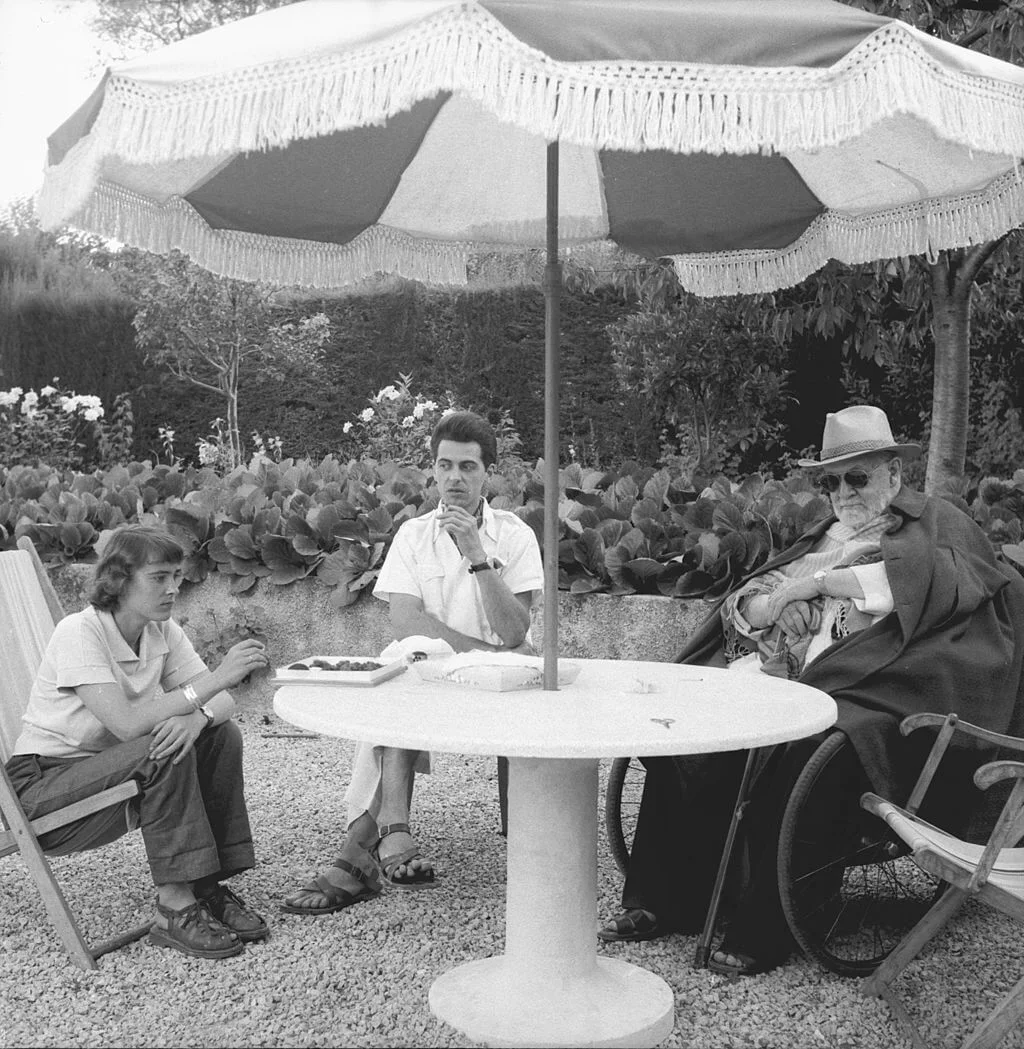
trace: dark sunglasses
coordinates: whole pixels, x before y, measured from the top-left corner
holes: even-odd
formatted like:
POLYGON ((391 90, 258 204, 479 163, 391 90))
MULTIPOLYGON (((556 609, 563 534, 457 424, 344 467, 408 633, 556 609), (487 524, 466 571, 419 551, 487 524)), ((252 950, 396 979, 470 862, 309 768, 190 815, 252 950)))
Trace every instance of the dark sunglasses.
POLYGON ((824 493, 834 493, 838 491, 843 480, 851 488, 857 490, 862 489, 867 486, 872 475, 884 466, 889 465, 883 463, 871 471, 865 471, 861 469, 852 470, 842 474, 823 472, 815 479, 815 485, 824 493))

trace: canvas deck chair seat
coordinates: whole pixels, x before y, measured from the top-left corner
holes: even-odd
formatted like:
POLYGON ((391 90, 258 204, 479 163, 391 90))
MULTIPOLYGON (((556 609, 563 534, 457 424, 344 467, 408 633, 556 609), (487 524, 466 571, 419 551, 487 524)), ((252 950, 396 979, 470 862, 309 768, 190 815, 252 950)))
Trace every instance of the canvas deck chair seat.
POLYGON ((142 938, 150 931, 150 922, 91 947, 87 943, 57 881, 37 837, 114 805, 123 805, 140 791, 134 781, 111 788, 30 822, 26 816, 3 765, 10 756, 21 729, 21 719, 40 662, 56 622, 63 618, 63 611, 31 541, 22 536, 16 550, 0 551, 0 643, 4 652, 0 691, 0 858, 19 853, 37 887, 51 921, 74 963, 85 969, 96 969, 98 957, 142 938))
MULTIPOLYGON (((946 890, 872 975, 861 983, 864 994, 883 997, 917 1049, 928 1049, 907 1008, 891 989, 894 981, 932 939, 937 936, 970 898, 987 905, 1024 925, 1024 755, 1024 739, 997 734, 957 720, 957 715, 915 714, 900 723, 904 735, 921 727, 941 728, 917 784, 905 809, 868 792, 862 796, 861 805, 885 821, 892 832, 906 843, 916 864, 942 882, 946 890), (933 826, 917 817, 917 810, 940 765, 941 759, 956 732, 962 732, 998 749, 997 759, 979 767, 973 779, 980 790, 1003 793, 1009 787, 997 819, 986 844, 971 844, 933 826), (1003 760, 1007 755, 1020 760, 1003 760)), ((1023 975, 963 1043, 961 1049, 994 1049, 1010 1031, 1024 1026, 1024 979, 1023 975)))

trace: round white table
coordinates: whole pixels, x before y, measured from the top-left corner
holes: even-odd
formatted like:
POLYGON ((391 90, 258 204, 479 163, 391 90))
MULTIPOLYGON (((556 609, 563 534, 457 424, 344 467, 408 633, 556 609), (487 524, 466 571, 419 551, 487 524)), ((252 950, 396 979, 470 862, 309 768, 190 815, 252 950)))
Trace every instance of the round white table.
POLYGON ((372 688, 287 683, 278 688, 273 709, 283 720, 313 732, 394 747, 509 757, 509 795, 505 953, 464 964, 441 975, 430 988, 431 1011, 473 1041, 494 1046, 655 1046, 668 1035, 673 1025, 673 995, 666 982, 641 967, 597 954, 597 830, 598 762, 599 758, 705 753, 756 748, 807 736, 832 726, 838 714, 833 699, 814 688, 764 675, 669 663, 574 659, 581 669, 576 681, 558 691, 530 690, 494 692, 465 685, 426 683, 413 668, 372 688))

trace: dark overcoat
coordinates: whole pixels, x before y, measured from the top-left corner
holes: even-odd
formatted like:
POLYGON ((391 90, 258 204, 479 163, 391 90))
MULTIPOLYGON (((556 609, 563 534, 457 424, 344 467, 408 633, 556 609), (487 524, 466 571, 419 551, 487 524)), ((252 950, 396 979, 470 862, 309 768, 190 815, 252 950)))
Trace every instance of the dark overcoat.
MULTIPOLYGON (((880 542, 895 610, 867 628, 837 642, 804 669, 798 680, 832 695, 839 709, 837 726, 848 733, 874 789, 884 797, 905 801, 918 769, 897 729, 901 719, 914 712, 957 713, 962 719, 998 732, 1024 734, 1024 579, 1016 569, 997 559, 989 539, 969 516, 950 503, 903 487, 889 506, 897 521, 880 542)), ((721 608, 723 597, 677 657, 678 662, 723 664, 721 608)), ((805 533, 793 546, 747 578, 753 578, 808 553, 836 519, 831 516, 805 533)))

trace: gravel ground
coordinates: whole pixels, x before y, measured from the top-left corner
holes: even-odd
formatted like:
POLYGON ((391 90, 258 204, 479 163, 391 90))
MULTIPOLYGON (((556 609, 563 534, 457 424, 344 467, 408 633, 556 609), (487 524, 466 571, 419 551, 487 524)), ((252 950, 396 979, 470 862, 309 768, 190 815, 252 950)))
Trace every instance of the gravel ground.
MULTIPOLYGON (((247 792, 257 845, 258 867, 231 884, 273 922, 272 939, 224 962, 199 961, 140 942, 102 959, 97 973, 83 973, 68 962, 48 924, 42 904, 17 856, 0 861, 0 1046, 183 1046, 349 1047, 466 1046, 472 1044, 433 1017, 426 1003, 433 978, 454 965, 502 950, 505 848, 499 832, 495 759, 443 755, 433 775, 419 779, 413 821, 421 842, 439 867, 440 887, 419 893, 397 890, 338 914, 316 920, 278 914, 279 898, 331 858, 342 831, 342 796, 347 779, 352 746, 344 741, 275 735, 293 730, 276 719, 249 711, 238 716, 246 738, 247 792)), ((664 1046, 706 1049, 749 1047, 797 1047, 811 1049, 902 1049, 910 1043, 899 1034, 883 1002, 860 997, 856 982, 825 973, 801 958, 769 974, 735 981, 691 967, 695 938, 674 935, 659 941, 599 948, 661 974, 676 995, 675 1027, 664 1046)), ((967 911, 947 936, 903 975, 899 987, 929 1047, 955 1048, 1024 971, 1024 945, 1018 927, 980 908, 967 911)), ((93 940, 147 919, 154 898, 139 834, 96 852, 53 862, 70 901, 93 940)), ((599 908, 602 918, 616 911, 621 880, 602 838, 599 842, 599 908)), ((1001 1049, 1024 1048, 1024 1031, 1007 1037, 1001 1049)))

